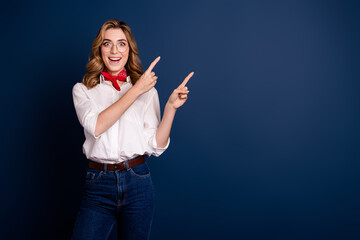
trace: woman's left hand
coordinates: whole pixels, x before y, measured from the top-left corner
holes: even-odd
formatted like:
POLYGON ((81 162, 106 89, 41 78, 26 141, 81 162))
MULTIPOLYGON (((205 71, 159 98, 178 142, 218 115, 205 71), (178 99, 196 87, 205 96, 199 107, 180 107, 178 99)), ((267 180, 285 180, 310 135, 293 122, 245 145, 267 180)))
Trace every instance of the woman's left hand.
POLYGON ((176 109, 180 107, 186 102, 188 93, 189 93, 188 89, 186 85, 190 78, 193 76, 194 72, 191 72, 178 87, 179 88, 176 88, 170 96, 168 100, 168 104, 174 108, 176 109))

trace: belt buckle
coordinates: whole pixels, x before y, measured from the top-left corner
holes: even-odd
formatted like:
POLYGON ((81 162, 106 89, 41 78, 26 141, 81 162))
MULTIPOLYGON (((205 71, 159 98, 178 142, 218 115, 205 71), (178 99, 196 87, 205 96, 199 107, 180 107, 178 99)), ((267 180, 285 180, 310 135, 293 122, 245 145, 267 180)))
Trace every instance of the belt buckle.
POLYGON ((116 164, 115 165, 115 170, 121 170, 121 163, 119 164, 120 163, 116 164))
POLYGON ((124 166, 126 170, 127 168, 127 167, 125 163, 126 162, 120 162, 122 163, 114 164, 114 169, 117 170, 122 170, 122 169, 124 166))

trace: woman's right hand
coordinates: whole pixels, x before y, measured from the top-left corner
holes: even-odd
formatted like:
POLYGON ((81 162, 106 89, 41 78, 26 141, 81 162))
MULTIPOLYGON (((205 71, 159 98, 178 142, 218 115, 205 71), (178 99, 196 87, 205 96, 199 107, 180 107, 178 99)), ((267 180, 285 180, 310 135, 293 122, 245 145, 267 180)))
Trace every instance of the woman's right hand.
POLYGON ((155 66, 160 59, 160 56, 159 56, 151 63, 149 67, 138 80, 135 84, 134 87, 139 93, 140 95, 148 91, 153 87, 154 87, 157 81, 156 81, 158 77, 154 75, 156 74, 153 72, 152 71, 155 66))

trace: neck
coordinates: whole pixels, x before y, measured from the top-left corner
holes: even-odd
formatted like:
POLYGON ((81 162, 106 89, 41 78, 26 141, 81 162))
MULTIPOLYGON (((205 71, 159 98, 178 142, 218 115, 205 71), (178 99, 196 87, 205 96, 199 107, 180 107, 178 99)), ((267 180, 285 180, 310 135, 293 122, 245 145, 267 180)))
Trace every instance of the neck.
POLYGON ((106 71, 113 76, 117 76, 124 68, 120 69, 122 70, 116 72, 110 71, 107 69, 106 71))

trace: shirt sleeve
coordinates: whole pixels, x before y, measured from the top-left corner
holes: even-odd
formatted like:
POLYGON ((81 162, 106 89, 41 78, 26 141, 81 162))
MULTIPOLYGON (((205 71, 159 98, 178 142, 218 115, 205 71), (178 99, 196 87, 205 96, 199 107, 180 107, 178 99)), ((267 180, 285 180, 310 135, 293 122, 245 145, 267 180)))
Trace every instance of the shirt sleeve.
POLYGON ((153 154, 152 155, 156 156, 156 157, 161 155, 168 147, 170 142, 170 138, 169 136, 168 141, 165 147, 161 148, 157 147, 156 137, 156 133, 160 122, 160 107, 158 94, 155 88, 154 89, 154 93, 150 99, 146 107, 144 118, 144 135, 146 140, 149 145, 153 150, 153 154))
POLYGON ((84 130, 90 134, 90 135, 96 139, 101 138, 101 133, 99 136, 95 136, 95 129, 98 116, 100 112, 98 110, 95 104, 87 95, 85 91, 81 86, 80 83, 76 83, 78 84, 75 84, 72 90, 73 99, 74 105, 78 119, 80 123, 84 128, 84 130))

